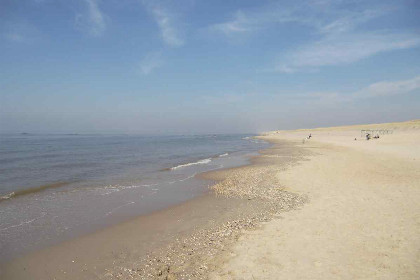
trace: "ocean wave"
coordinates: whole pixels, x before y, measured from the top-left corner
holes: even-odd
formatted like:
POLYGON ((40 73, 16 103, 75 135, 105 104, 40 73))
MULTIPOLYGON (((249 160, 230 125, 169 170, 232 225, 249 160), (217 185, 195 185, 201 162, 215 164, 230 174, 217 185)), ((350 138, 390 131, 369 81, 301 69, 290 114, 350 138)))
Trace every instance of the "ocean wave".
POLYGON ((62 186, 70 184, 70 182, 57 182, 57 183, 42 185, 37 187, 31 188, 15 191, 6 195, 2 196, 0 196, 0 201, 5 200, 7 200, 15 197, 39 192, 43 191, 47 189, 56 188, 62 187, 62 186))
POLYGON ((181 168, 187 167, 195 165, 207 164, 211 162, 211 158, 206 158, 208 159, 204 159, 194 162, 183 164, 178 165, 174 167, 170 168, 170 170, 175 170, 181 168))
POLYGON ((108 195, 112 193, 117 192, 124 190, 131 189, 140 188, 144 187, 149 189, 154 186, 156 186, 159 184, 144 184, 140 185, 112 185, 104 187, 99 188, 97 189, 106 190, 108 191, 100 195, 108 195))
POLYGON ((19 227, 26 224, 29 224, 35 221, 44 217, 47 213, 45 212, 43 212, 41 216, 35 218, 27 221, 24 221, 18 224, 9 226, 4 228, 2 228, 1 227, 0 232, 3 231, 7 230, 11 228, 19 227))
POLYGON ((9 199, 13 197, 14 195, 15 197, 15 192, 11 192, 13 193, 6 194, 8 195, 0 196, 0 201, 9 199))
POLYGON ((166 182, 169 184, 173 184, 179 182, 183 182, 190 179, 195 177, 197 173, 195 173, 191 175, 182 179, 171 181, 166 182))
POLYGON ((130 202, 129 202, 125 204, 121 205, 117 207, 116 207, 107 213, 105 216, 107 216, 111 214, 117 210, 121 208, 135 203, 134 201, 130 202))
POLYGON ((261 143, 264 143, 265 141, 255 138, 257 137, 251 136, 253 137, 245 137, 241 139, 243 140, 247 140, 253 143, 259 143, 257 144, 261 143))
POLYGON ((229 153, 225 153, 218 156, 219 157, 224 157, 229 155, 229 153))
POLYGON ((194 178, 197 173, 195 173, 185 178, 178 180, 179 182, 183 182, 192 178, 194 178))

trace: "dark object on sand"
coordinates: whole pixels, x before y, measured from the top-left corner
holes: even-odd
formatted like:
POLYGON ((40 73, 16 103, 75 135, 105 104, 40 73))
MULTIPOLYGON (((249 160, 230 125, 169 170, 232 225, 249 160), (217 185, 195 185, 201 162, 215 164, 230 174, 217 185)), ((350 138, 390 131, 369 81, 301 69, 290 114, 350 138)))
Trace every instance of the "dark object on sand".
POLYGON ((355 142, 357 139, 358 138, 354 138, 355 142))
POLYGON ((378 135, 383 134, 381 135, 389 134, 393 134, 393 130, 385 129, 363 129, 365 130, 361 130, 361 137, 362 137, 368 133, 372 135, 378 135))
POLYGON ((371 136, 368 132, 366 135, 366 140, 370 140, 371 138, 371 136))

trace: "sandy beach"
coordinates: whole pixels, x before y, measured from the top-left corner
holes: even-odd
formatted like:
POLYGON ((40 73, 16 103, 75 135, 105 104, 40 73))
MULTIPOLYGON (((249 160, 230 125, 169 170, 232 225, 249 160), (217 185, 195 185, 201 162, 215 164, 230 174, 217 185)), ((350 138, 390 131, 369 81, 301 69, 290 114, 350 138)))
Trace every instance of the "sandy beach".
POLYGON ((246 280, 383 279, 420 280, 420 0, 335 1, 331 0, 197 1, 191 0, 79 0, 71 1, 31 0, 24 1, 0 0, 0 280, 246 280))
POLYGON ((420 120, 410 122, 286 131, 275 131, 263 134, 260 138, 271 142, 273 146, 251 160, 251 165, 205 173, 200 177, 218 181, 211 188, 214 192, 183 204, 132 220, 110 228, 36 252, 3 265, 0 272, 1 279, 420 279, 420 253, 420 120), (368 141, 361 137, 361 129, 387 129, 393 132, 368 141), (313 138, 304 140, 310 133, 313 138))
POLYGON ((276 173, 297 164, 308 152, 298 147, 294 143, 282 141, 268 149, 260 152, 265 155, 251 158, 251 164, 235 168, 202 173, 200 177, 220 182, 212 186, 209 193, 185 203, 127 221, 123 223, 35 252, 0 265, 0 277, 7 279, 167 279, 207 279, 209 271, 214 271, 213 260, 233 244, 245 230, 257 228, 262 222, 270 220, 277 212, 293 210, 304 204, 307 198, 284 190, 277 182, 276 173))
POLYGON ((265 224, 261 229, 245 233, 233 247, 225 254, 217 259, 217 270, 211 274, 211 279, 420 279, 420 273, 420 144, 420 120, 412 122, 306 130, 270 132, 262 138, 272 141, 276 139, 286 139, 290 141, 301 141, 311 133, 313 138, 301 145, 315 153, 308 160, 277 174, 281 185, 291 192, 307 195, 310 199, 300 210, 288 212, 265 224), (379 139, 367 141, 360 137, 360 129, 393 129, 393 134, 381 135, 379 139))

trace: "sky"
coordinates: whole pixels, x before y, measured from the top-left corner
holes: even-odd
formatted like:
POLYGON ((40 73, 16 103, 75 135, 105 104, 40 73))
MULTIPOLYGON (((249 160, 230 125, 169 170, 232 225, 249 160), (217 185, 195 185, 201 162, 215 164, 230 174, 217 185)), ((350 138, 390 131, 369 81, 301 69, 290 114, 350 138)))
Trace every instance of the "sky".
POLYGON ((148 0, 0 0, 0 133, 117 133, 152 134, 250 133, 272 130, 411 120, 420 118, 420 1, 412 0, 389 1, 349 0, 258 1, 148 0))

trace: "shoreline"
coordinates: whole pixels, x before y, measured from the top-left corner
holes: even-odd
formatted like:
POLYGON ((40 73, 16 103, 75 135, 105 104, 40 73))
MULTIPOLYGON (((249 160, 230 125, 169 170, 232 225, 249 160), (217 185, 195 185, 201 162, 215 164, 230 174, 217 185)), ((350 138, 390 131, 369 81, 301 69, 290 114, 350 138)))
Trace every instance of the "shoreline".
MULTIPOLYGON (((130 273, 125 269, 121 269, 121 264, 137 267, 135 271, 130 270, 131 274, 146 276, 151 274, 155 275, 160 265, 156 257, 143 259, 150 251, 160 251, 160 256, 168 253, 167 247, 179 247, 179 240, 185 240, 195 235, 195 239, 213 239, 213 243, 223 247, 224 239, 234 238, 239 231, 236 227, 253 228, 262 220, 267 220, 267 216, 274 211, 273 206, 268 203, 260 203, 266 198, 262 197, 242 198, 223 197, 210 190, 207 194, 172 207, 154 212, 78 238, 35 252, 2 265, 0 271, 9 279, 25 279, 25 275, 31 275, 32 279, 42 279, 48 271, 48 277, 53 275, 58 279, 69 279, 73 277, 80 279, 88 279, 102 275, 101 278, 116 273, 130 273), (211 236, 217 227, 220 233, 227 236, 211 236), (150 269, 144 270, 139 268, 148 264, 150 269), (116 263, 120 263, 120 269, 115 268, 116 263), (95 253, 89 255, 86 248, 95 253), (138 241, 149 244, 146 246, 138 241), (150 265, 152 258, 154 263, 150 265), (106 240, 110 241, 103 245, 106 240), (117 251, 121 252, 115 255, 117 251)), ((260 160, 261 155, 252 157, 249 164, 237 167, 206 172, 200 175, 200 179, 211 180, 217 184, 232 173, 253 168, 257 166, 267 166, 272 163, 265 162, 260 160)), ((200 273, 201 269, 189 264, 188 274, 200 273)), ((191 262, 193 254, 184 251, 185 257, 184 264, 191 262)), ((191 239, 188 246, 182 245, 182 249, 197 247, 191 239)), ((269 148, 259 152, 263 154, 275 148, 276 143, 269 148)), ((180 248, 168 250, 180 255, 180 248)), ((205 252, 194 253, 195 258, 205 252)), ((284 208, 288 208, 290 203, 285 203, 284 208)), ((214 254, 221 249, 214 250, 214 254)))
POLYGON ((394 134, 370 141, 354 139, 361 131, 345 127, 315 130, 276 131, 258 137, 274 144, 251 159, 249 165, 203 173, 199 178, 215 180, 210 193, 187 202, 104 230, 16 260, 0 270, 7 279, 212 279, 318 279, 356 278, 373 279, 394 279, 404 275, 404 279, 415 279, 420 275, 416 269, 420 259, 420 206, 420 176, 420 145, 420 121, 399 123, 394 134), (313 137, 309 141, 301 142, 311 131, 313 137))
MULTIPOLYGON (((257 148, 266 147, 267 143, 254 145, 249 141, 241 140, 241 137, 229 135, 223 138, 229 144, 195 144, 202 147, 203 153, 211 154, 212 162, 205 164, 200 164, 168 171, 161 171, 161 166, 171 166, 175 167, 189 163, 194 163, 210 156, 198 155, 179 160, 174 159, 168 160, 169 156, 163 156, 168 164, 163 163, 148 172, 142 172, 146 169, 141 167, 139 172, 128 171, 109 182, 105 180, 89 181, 81 181, 56 190, 56 188, 42 188, 42 192, 31 193, 27 196, 21 196, 2 201, 0 205, 5 214, 2 218, 0 250, 0 263, 5 263, 33 252, 56 245, 67 240, 74 239, 135 218, 144 215, 179 204, 206 193, 211 182, 198 179, 194 176, 203 171, 247 164, 249 155, 255 154, 257 148), (231 151, 227 157, 225 151, 231 151)), ((176 152, 167 151, 169 155, 176 152)), ((209 141, 204 139, 205 143, 209 141)))

